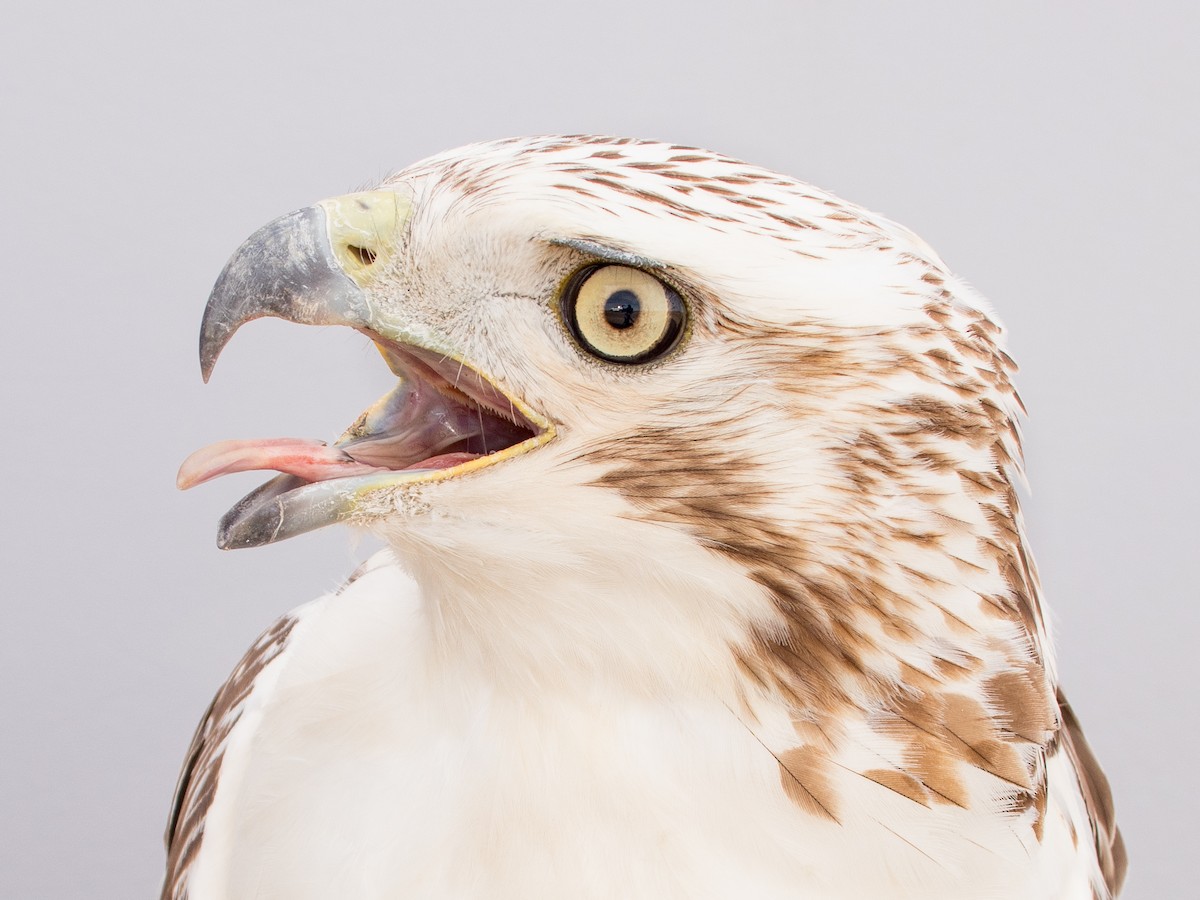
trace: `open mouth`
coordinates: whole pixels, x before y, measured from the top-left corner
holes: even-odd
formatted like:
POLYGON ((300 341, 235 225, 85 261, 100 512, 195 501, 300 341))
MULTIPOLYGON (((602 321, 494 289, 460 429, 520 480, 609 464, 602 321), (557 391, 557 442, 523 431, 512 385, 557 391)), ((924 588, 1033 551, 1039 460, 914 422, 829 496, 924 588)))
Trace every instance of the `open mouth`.
POLYGON ((333 444, 294 438, 220 442, 194 453, 182 465, 176 482, 185 489, 228 473, 267 469, 280 473, 238 502, 221 520, 217 543, 225 549, 261 546, 340 521, 367 525, 396 511, 400 491, 414 485, 462 477, 532 450, 554 438, 554 425, 459 356, 433 329, 409 327, 404 294, 383 274, 405 232, 413 207, 412 191, 398 187, 336 197, 281 216, 256 231, 231 256, 211 291, 201 325, 199 350, 202 376, 207 381, 223 348, 243 324, 267 315, 302 324, 351 326, 372 340, 398 379, 397 387, 373 405, 333 444))
POLYGON ((373 490, 461 476, 527 452, 553 437, 552 424, 465 363, 410 345, 400 345, 360 328, 373 340, 398 380, 396 387, 361 414, 332 446, 318 440, 289 438, 222 441, 198 450, 182 463, 176 483, 183 490, 226 474, 269 469, 281 474, 241 499, 222 520, 217 543, 224 548, 259 546, 352 517, 358 499, 373 490))

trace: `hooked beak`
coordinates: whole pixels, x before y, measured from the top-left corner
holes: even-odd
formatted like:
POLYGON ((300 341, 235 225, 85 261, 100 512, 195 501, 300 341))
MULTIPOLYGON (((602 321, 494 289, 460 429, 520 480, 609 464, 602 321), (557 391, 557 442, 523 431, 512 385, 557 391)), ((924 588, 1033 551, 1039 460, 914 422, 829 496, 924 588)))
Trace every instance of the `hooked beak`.
POLYGON ((443 338, 395 313, 398 305, 388 292, 399 246, 412 213, 412 197, 390 189, 336 197, 278 218, 257 231, 234 253, 214 285, 203 317, 200 341, 201 370, 206 383, 223 348, 244 323, 268 315, 303 324, 349 326, 371 337, 399 381, 397 387, 361 415, 333 446, 304 438, 220 442, 195 452, 182 464, 177 482, 184 489, 231 472, 266 469, 282 473, 241 499, 221 520, 217 544, 224 549, 261 546, 340 521, 367 523, 395 504, 379 503, 380 495, 418 484, 463 476, 539 447, 555 436, 552 424, 455 351, 443 338))

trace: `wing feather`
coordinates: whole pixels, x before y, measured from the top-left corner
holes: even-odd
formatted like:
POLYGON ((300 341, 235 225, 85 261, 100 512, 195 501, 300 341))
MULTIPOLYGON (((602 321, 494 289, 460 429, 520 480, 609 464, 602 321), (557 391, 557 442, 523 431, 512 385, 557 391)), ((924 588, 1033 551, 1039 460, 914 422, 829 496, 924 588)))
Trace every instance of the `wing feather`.
POLYGON ((1090 822, 1100 868, 1111 897, 1116 897, 1122 887, 1127 869, 1127 857, 1122 835, 1116 823, 1114 806, 1109 782, 1083 734, 1080 724, 1063 692, 1059 689, 1057 697, 1063 724, 1059 736, 1062 748, 1070 759, 1076 772, 1090 822))
POLYGON ((255 641, 217 693, 202 719, 192 739, 177 785, 165 835, 167 854, 167 870, 161 896, 162 900, 186 900, 188 875, 202 843, 206 816, 215 793, 226 746, 260 674, 284 649, 297 619, 286 615, 277 621, 255 641))

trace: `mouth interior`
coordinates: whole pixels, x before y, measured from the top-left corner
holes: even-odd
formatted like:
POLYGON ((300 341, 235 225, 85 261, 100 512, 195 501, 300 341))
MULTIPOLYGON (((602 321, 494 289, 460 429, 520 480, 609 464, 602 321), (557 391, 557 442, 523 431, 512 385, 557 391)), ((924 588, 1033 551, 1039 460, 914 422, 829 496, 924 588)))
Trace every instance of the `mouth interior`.
POLYGON ((288 438, 218 442, 193 453, 179 470, 178 485, 185 489, 228 473, 271 469, 310 483, 391 471, 432 471, 448 469, 494 454, 539 436, 544 431, 522 414, 504 394, 474 370, 456 361, 416 348, 397 345, 370 334, 398 380, 397 386, 365 411, 332 446, 317 440, 288 438))

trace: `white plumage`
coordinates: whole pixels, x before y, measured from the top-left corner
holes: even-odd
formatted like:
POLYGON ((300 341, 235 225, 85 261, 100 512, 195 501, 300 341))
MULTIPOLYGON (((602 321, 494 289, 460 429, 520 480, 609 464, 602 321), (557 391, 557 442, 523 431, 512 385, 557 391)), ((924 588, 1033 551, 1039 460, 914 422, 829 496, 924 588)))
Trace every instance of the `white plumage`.
POLYGON ((251 467, 287 472, 234 508, 222 527, 225 546, 253 546, 338 520, 375 529, 390 545, 341 591, 300 608, 256 644, 198 731, 168 834, 167 898, 365 898, 1109 898, 1119 887, 1125 863, 1106 785, 1060 693, 1014 492, 1020 456, 1010 365, 987 307, 927 246, 901 227, 804 184, 703 150, 611 138, 548 137, 479 144, 416 164, 369 193, 327 202, 269 225, 235 255, 211 298, 201 349, 207 371, 237 326, 261 314, 357 328, 377 343, 402 382, 329 449, 304 441, 226 443, 185 463, 181 484, 251 467))

